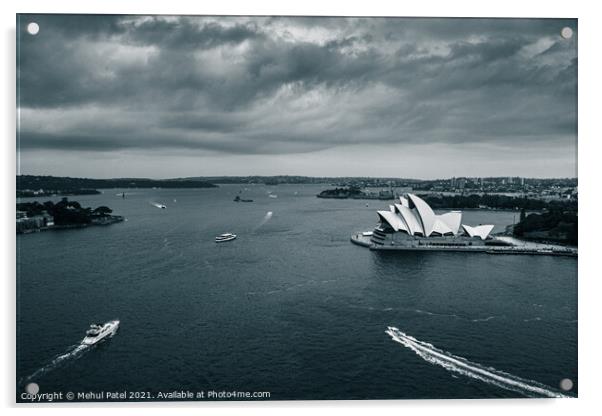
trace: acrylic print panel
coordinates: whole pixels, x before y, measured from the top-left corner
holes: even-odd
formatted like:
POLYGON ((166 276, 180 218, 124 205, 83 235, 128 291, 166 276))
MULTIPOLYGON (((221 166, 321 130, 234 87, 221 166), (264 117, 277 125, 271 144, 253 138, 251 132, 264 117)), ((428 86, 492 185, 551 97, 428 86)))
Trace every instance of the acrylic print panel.
POLYGON ((573 19, 502 19, 72 15, 24 15, 17 15, 17 356, 17 401, 303 400, 576 397, 578 393, 577 354, 577 21, 573 19))

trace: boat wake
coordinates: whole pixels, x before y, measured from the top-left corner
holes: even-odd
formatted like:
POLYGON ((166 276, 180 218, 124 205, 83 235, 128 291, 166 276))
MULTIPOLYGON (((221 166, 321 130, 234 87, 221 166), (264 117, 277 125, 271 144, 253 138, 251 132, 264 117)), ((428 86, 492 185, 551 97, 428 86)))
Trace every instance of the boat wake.
POLYGON ((268 211, 262 220, 253 230, 254 233, 256 231, 263 226, 272 218, 273 214, 273 212, 272 211, 268 211))
POLYGON ((64 352, 54 357, 49 363, 35 371, 34 373, 22 380, 19 384, 24 385, 28 384, 28 383, 39 379, 48 373, 62 366, 75 359, 79 358, 93 346, 90 345, 78 344, 70 347, 64 352))
POLYGON ((419 356, 426 361, 432 364, 438 365, 453 373, 460 374, 501 388, 519 393, 529 397, 548 397, 552 398, 573 397, 561 393, 543 384, 536 381, 521 378, 490 367, 486 367, 437 348, 431 344, 418 340, 394 327, 389 326, 385 332, 392 337, 393 340, 412 350, 419 356))

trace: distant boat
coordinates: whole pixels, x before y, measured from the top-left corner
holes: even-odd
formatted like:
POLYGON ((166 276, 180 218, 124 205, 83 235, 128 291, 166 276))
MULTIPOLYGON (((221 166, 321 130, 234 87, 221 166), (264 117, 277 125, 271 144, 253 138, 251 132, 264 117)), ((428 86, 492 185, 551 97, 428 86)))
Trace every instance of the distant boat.
POLYGON ((215 237, 215 242, 218 243, 226 242, 231 241, 237 238, 237 235, 230 233, 225 233, 215 237))
POLYGON ((162 209, 166 209, 166 205, 157 203, 152 203, 150 204, 158 208, 162 209))
POLYGON ((251 199, 245 199, 239 198, 241 197, 237 195, 234 199, 234 202, 255 202, 251 199))
POLYGON ((274 194, 269 194, 268 196, 271 198, 278 198, 278 196, 274 194))

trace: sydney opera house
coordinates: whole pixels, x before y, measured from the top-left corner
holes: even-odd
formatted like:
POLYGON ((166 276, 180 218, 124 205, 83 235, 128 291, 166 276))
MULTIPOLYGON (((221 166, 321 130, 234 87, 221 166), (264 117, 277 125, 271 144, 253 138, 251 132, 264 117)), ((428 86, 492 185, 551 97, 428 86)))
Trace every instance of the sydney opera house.
POLYGON ((490 237, 494 225, 486 225, 470 226, 462 223, 462 213, 458 211, 453 211, 442 214, 436 214, 424 200, 413 194, 408 194, 399 198, 399 203, 390 206, 390 210, 377 211, 379 223, 373 231, 362 233, 355 238, 354 242, 376 249, 409 249, 448 248, 469 249, 504 244, 490 237))

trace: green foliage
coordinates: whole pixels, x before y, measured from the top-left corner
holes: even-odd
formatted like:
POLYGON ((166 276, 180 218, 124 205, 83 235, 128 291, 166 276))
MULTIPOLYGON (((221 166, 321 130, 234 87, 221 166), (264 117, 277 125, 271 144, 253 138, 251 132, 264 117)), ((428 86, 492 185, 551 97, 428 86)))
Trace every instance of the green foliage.
POLYGON ((106 206, 100 206, 93 210, 93 214, 100 215, 102 216, 111 214, 113 211, 113 210, 106 206))
POLYGON ((155 187, 166 188, 202 188, 215 187, 217 186, 206 181, 198 180, 155 180, 143 178, 105 179, 95 179, 47 176, 21 175, 17 177, 17 191, 22 192, 26 190, 52 190, 58 193, 76 193, 85 192, 99 193, 94 189, 121 188, 151 188, 155 187))
POLYGON ((336 198, 346 198, 354 196, 358 196, 362 194, 362 192, 359 188, 351 186, 353 187, 338 188, 330 189, 322 191, 317 197, 336 198))
POLYGON ((42 214, 46 212, 54 217, 54 224, 59 225, 90 224, 94 218, 104 217, 109 215, 113 211, 104 205, 93 210, 88 207, 84 208, 76 201, 70 201, 66 198, 61 198, 63 199, 55 204, 51 200, 42 204, 36 201, 19 203, 15 206, 18 211, 25 211, 28 217, 42 214))
POLYGON ((434 209, 450 208, 463 209, 475 209, 483 206, 489 208, 514 210, 518 209, 531 210, 553 209, 558 208, 574 207, 576 209, 576 201, 547 201, 536 199, 531 199, 524 197, 516 197, 501 195, 484 194, 484 195, 473 194, 471 195, 455 195, 451 196, 441 195, 419 195, 434 209))
POLYGON ((522 237, 543 240, 554 240, 576 245, 578 241, 578 216, 576 210, 569 210, 555 209, 539 214, 531 214, 514 226, 514 235, 518 237, 522 237))

